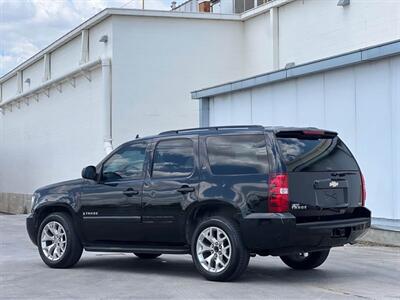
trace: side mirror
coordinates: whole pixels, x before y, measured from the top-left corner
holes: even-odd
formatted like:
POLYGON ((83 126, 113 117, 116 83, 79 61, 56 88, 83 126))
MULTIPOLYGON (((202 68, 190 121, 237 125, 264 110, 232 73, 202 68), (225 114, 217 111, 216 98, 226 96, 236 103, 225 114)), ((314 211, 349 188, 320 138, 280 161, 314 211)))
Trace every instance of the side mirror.
POLYGON ((96 172, 96 168, 93 166, 88 166, 84 168, 83 167, 82 174, 81 173, 82 177, 83 178, 85 179, 96 180, 97 175, 96 172))

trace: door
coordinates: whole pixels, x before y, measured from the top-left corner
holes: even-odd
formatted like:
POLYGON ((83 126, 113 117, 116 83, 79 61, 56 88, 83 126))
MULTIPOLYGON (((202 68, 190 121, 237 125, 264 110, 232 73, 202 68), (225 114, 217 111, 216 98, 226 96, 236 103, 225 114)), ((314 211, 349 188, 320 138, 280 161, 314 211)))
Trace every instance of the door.
POLYGON ((82 205, 82 220, 84 233, 88 242, 133 242, 142 240, 140 227, 141 221, 141 203, 146 156, 146 150, 147 144, 143 142, 139 142, 122 146, 113 153, 102 164, 98 183, 94 181, 83 188, 81 197, 82 205))
POLYGON ((185 228, 184 209, 197 198, 198 179, 197 160, 196 161, 198 144, 197 137, 188 137, 184 138, 173 138, 156 142, 152 155, 152 164, 145 182, 143 192, 143 224, 146 233, 145 238, 147 242, 161 243, 165 242, 172 243, 184 243, 184 238, 185 228))

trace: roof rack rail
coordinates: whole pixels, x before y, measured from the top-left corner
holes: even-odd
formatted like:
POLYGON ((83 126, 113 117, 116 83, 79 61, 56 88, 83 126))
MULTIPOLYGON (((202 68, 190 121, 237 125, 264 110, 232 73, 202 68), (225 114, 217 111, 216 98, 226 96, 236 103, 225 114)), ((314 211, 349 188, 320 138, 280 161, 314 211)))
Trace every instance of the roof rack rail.
POLYGON ((257 129, 264 130, 264 127, 260 125, 231 125, 227 126, 220 126, 206 127, 190 128, 186 129, 172 130, 159 133, 159 135, 177 134, 182 133, 192 132, 201 131, 215 131, 227 129, 257 129))

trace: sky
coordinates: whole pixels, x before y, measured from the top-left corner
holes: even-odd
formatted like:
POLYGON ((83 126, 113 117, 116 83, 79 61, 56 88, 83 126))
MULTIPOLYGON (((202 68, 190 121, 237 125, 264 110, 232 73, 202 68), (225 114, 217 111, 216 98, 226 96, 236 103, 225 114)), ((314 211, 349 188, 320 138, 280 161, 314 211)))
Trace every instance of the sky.
MULTIPOLYGON (((0 77, 54 41, 106 7, 122 8, 141 8, 141 0, 0 0, 0 77)), ((170 10, 170 5, 172 0, 145 0, 145 9, 170 10)))

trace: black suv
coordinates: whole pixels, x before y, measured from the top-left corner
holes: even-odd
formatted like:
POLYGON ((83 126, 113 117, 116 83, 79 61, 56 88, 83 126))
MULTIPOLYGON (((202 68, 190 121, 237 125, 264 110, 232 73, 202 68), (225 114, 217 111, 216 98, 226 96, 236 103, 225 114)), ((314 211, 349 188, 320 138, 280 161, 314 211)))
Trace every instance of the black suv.
POLYGON ((132 252, 141 259, 153 259, 163 254, 191 254, 197 270, 209 280, 226 281, 239 277, 245 270, 252 255, 279 255, 284 263, 295 269, 310 269, 320 266, 326 259, 331 248, 354 242, 370 225, 370 211, 365 208, 365 185, 359 166, 349 150, 335 132, 311 128, 296 128, 249 126, 225 126, 168 131, 155 136, 137 139, 121 145, 96 166, 89 166, 83 169, 82 178, 40 188, 33 195, 32 212, 27 219, 27 229, 32 242, 38 246, 41 258, 49 267, 64 268, 76 264, 84 251, 103 251, 132 252))

